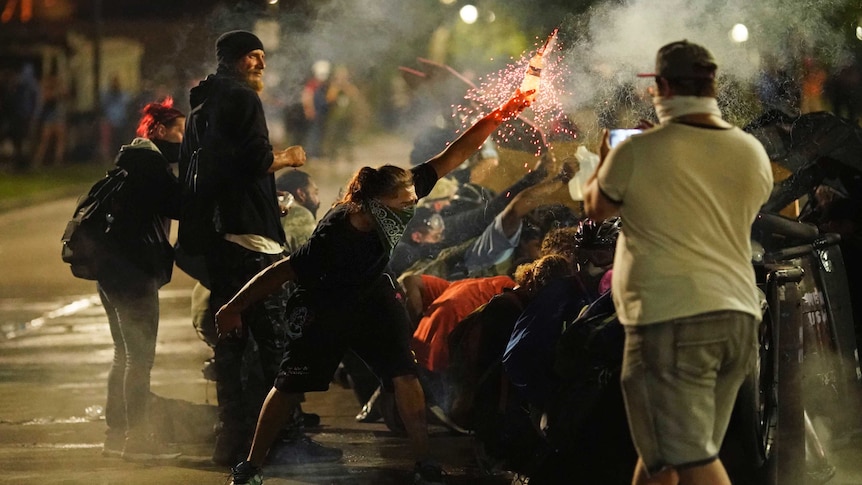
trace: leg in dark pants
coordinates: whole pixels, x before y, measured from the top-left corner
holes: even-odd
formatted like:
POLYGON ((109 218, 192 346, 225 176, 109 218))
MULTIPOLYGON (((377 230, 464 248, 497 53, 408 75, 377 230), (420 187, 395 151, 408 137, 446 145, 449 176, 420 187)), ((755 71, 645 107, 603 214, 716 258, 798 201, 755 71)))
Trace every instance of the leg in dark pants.
MULTIPOLYGON (((283 353, 285 333, 283 328, 285 301, 284 295, 277 293, 249 307, 243 315, 243 331, 240 337, 219 340, 214 349, 214 362, 217 375, 217 391, 221 428, 212 460, 220 464, 233 464, 247 452, 257 413, 274 379, 283 353), (246 364, 257 368, 247 368, 247 374, 261 373, 266 386, 250 386, 243 376, 243 358, 251 336, 258 346, 258 361, 246 364)), ((261 270, 283 257, 251 251, 228 241, 221 241, 206 258, 211 281, 210 309, 214 314, 251 278, 261 270)))
POLYGON ((107 314, 114 345, 114 357, 108 380, 108 395, 106 407, 106 420, 110 430, 122 429, 130 436, 148 434, 147 408, 150 392, 150 373, 154 362, 159 315, 158 284, 155 278, 136 274, 125 271, 123 281, 99 281, 98 286, 99 294, 107 314))

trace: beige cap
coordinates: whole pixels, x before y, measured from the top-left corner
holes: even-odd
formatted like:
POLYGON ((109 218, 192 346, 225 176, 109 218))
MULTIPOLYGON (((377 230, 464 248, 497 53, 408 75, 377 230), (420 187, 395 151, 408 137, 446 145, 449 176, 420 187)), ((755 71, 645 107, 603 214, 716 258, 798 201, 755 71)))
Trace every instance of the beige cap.
POLYGON ((656 68, 654 73, 638 73, 637 77, 660 77, 668 79, 714 79, 717 66, 715 60, 711 53, 705 48, 697 44, 691 43, 686 40, 682 40, 668 44, 659 49, 656 58, 656 68))

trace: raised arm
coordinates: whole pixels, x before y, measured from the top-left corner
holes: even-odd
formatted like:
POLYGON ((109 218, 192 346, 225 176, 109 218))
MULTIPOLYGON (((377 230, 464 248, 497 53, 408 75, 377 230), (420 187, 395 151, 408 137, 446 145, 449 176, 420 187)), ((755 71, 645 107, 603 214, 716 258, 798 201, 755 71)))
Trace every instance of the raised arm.
POLYGON ((585 214, 590 218, 597 221, 601 221, 619 214, 619 204, 608 198, 601 190, 598 183, 597 175, 605 160, 609 151, 609 134, 608 130, 604 130, 599 154, 600 160, 598 165, 593 173, 588 179, 584 191, 584 204, 585 214))
POLYGON ((533 91, 522 92, 518 89, 510 100, 475 123, 445 149, 427 162, 434 168, 439 178, 443 177, 475 153, 481 146, 490 134, 494 132, 501 123, 518 116, 524 109, 530 105, 528 98, 533 91))
POLYGON ((555 177, 528 188, 516 195, 501 213, 501 226, 505 235, 510 238, 520 228, 522 219, 532 211, 540 206, 548 204, 555 199, 555 193, 560 190, 568 190, 567 181, 555 177))
POLYGON ((283 284, 294 279, 296 275, 290 263, 290 258, 285 258, 273 264, 261 271, 246 283, 228 303, 223 306, 216 314, 216 325, 219 338, 226 338, 232 336, 238 336, 242 328, 241 313, 252 304, 279 290, 283 284))

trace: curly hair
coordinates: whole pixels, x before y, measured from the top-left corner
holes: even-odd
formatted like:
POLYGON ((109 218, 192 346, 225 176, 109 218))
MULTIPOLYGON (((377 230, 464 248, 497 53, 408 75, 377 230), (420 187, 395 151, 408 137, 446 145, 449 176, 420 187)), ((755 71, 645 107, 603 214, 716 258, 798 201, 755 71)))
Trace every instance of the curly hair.
POLYGON ((364 202, 384 196, 390 196, 396 194, 400 189, 412 186, 413 182, 412 172, 393 165, 384 165, 378 168, 363 167, 354 175, 347 185, 346 190, 337 204, 349 205, 352 212, 360 210, 364 202))
POLYGON ((572 267, 569 261, 565 256, 558 254, 548 254, 532 262, 518 266, 515 272, 514 278, 517 284, 525 289, 532 294, 539 291, 552 281, 572 274, 572 267))
POLYGON ((577 253, 578 245, 578 240, 577 236, 579 227, 562 227, 549 230, 542 241, 540 255, 545 256, 551 254, 559 254, 567 257, 571 257, 577 253))
POLYGON ((136 130, 136 135, 140 137, 152 138, 155 130, 158 125, 169 126, 172 122, 178 118, 185 118, 185 114, 173 107, 173 99, 169 96, 160 101, 149 103, 143 107, 141 111, 142 115, 136 130))

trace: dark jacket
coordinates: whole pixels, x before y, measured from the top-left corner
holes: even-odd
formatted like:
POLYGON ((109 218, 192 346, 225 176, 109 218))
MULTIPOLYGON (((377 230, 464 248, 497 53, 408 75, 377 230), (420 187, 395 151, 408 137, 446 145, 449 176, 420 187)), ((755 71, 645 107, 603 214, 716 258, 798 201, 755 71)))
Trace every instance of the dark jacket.
POLYGON ((497 215, 502 212, 515 196, 524 190, 538 183, 547 175, 547 171, 543 167, 527 173, 499 194, 495 194, 490 190, 474 184, 466 184, 459 189, 454 198, 453 204, 441 211, 445 225, 445 245, 450 247, 480 235, 488 225, 492 223, 497 215))
POLYGON ((263 108, 258 94, 247 85, 231 77, 219 73, 208 77, 190 91, 190 105, 193 110, 203 104, 203 111, 207 118, 208 126, 202 140, 184 139, 184 144, 198 144, 212 153, 227 183, 217 196, 220 223, 219 232, 233 234, 253 234, 263 236, 283 244, 285 239, 280 219, 274 176, 267 172, 273 161, 273 154, 269 139, 263 108))
POLYGON ((170 219, 178 219, 180 203, 180 185, 168 162, 151 141, 144 138, 137 138, 130 144, 122 147, 114 163, 128 172, 123 188, 120 204, 123 213, 117 215, 114 229, 118 256, 145 274, 157 278, 162 285, 171 279, 174 260, 172 247, 169 241, 170 219))

